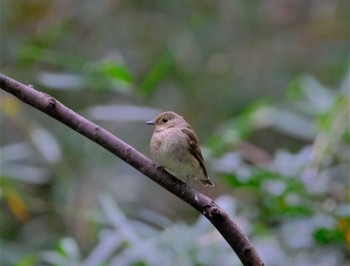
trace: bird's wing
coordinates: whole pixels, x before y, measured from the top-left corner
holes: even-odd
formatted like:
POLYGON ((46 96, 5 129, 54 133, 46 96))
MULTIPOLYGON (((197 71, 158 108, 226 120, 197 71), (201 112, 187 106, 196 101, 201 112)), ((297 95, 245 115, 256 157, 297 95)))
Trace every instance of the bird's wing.
POLYGON ((206 176, 204 177, 208 177, 206 169, 204 165, 204 161, 200 148, 198 144, 198 141, 196 136, 192 130, 185 128, 181 130, 188 138, 189 141, 187 142, 189 143, 188 147, 187 147, 191 154, 196 158, 200 165, 203 171, 203 174, 206 176))

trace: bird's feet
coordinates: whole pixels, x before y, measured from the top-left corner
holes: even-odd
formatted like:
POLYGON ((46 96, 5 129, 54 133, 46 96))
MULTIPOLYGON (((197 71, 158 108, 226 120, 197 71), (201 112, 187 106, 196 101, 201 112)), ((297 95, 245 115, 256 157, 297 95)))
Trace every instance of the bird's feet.
POLYGON ((166 167, 162 166, 159 165, 155 168, 158 170, 159 170, 163 171, 165 168, 166 167))
POLYGON ((184 195, 187 189, 188 179, 189 181, 189 175, 187 175, 186 179, 186 183, 184 185, 184 189, 182 193, 182 195, 184 195))

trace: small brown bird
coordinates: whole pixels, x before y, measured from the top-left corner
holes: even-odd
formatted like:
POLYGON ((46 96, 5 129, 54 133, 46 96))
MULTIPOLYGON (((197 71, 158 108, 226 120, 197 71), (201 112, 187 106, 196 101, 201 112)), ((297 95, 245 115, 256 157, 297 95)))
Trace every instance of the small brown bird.
POLYGON ((158 115, 155 120, 146 122, 145 124, 154 125, 155 129, 151 139, 150 146, 151 155, 158 164, 166 169, 171 173, 178 175, 186 175, 186 185, 189 177, 192 177, 199 180, 203 186, 215 186, 209 179, 204 163, 202 154, 199 146, 197 137, 192 128, 183 118, 183 117, 171 111, 167 111, 158 115))

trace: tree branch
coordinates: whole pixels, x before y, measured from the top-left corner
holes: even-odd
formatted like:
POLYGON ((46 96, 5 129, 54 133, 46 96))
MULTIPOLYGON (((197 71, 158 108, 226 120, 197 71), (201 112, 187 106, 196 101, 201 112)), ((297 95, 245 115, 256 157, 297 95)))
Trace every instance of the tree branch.
POLYGON ((213 200, 192 188, 188 187, 183 194, 185 183, 163 170, 156 167, 158 166, 145 156, 109 132, 74 112, 49 95, 35 90, 33 87, 25 85, 6 76, 0 73, 0 88, 13 95, 23 102, 43 112, 52 117, 108 150, 133 167, 193 207, 206 217, 217 229, 235 252, 244 265, 264 265, 261 259, 253 246, 249 240, 242 232, 238 226, 213 200))

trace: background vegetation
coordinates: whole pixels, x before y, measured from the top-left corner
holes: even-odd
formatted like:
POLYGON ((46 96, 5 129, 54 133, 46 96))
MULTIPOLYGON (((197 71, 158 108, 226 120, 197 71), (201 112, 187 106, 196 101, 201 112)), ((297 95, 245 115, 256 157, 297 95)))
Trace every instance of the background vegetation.
MULTIPOLYGON (((152 129, 144 124, 162 110, 173 110, 181 114, 192 124, 200 138, 211 178, 215 183, 215 188, 205 188, 194 182, 190 184, 214 199, 230 213, 250 238, 267 265, 350 265, 349 160, 349 105, 348 4, 346 0, 292 1, 128 1, 106 0, 98 1, 38 0, 16 1, 4 0, 1 4, 1 72, 51 95, 72 109, 106 128, 147 155, 152 129)), ((140 265, 240 265, 229 247, 208 222, 192 209, 104 150, 74 132, 1 91, 1 182, 0 265, 9 265, 140 265)))

